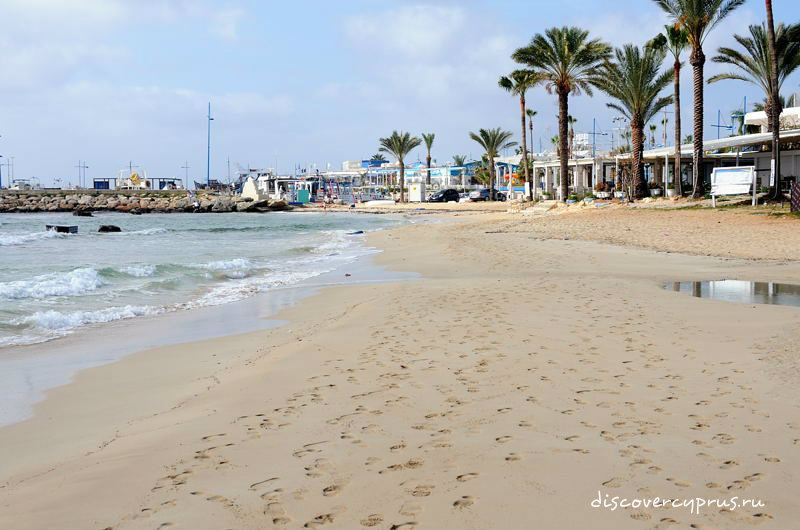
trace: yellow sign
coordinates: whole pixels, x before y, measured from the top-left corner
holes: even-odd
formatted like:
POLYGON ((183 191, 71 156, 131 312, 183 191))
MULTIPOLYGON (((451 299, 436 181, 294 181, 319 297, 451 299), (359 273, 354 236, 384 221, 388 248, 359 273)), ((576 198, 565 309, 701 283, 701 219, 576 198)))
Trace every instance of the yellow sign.
POLYGON ((140 185, 140 178, 138 174, 136 173, 132 173, 129 178, 132 184, 136 186, 140 185))

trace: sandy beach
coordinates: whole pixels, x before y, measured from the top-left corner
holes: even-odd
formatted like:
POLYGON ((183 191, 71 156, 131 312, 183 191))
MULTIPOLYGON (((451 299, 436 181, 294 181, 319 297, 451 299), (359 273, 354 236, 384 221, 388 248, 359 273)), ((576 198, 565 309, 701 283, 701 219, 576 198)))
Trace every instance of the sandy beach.
POLYGON ((407 282, 329 288, 278 315, 287 325, 252 333, 152 349, 80 373, 71 384, 50 390, 29 420, 0 429, 0 528, 690 528, 787 528, 800 520, 800 505, 795 498, 800 472, 799 367, 796 351, 799 308, 702 300, 663 289, 664 282, 728 278, 800 284, 798 221, 728 212, 595 210, 540 218, 486 211, 434 224, 408 226, 369 234, 368 243, 384 251, 373 259, 395 270, 420 272, 422 279, 407 282), (591 506, 597 495, 630 499, 754 499, 763 505, 724 509, 717 506, 609 508, 591 506))

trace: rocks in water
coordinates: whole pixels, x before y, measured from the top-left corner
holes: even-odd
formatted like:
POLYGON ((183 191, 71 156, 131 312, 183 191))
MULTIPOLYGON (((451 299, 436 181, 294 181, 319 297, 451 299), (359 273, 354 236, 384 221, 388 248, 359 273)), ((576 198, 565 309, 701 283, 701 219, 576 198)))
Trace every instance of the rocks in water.
POLYGON ((98 232, 106 233, 113 232, 120 232, 122 231, 120 227, 115 225, 101 225, 98 230, 98 232))
POLYGON ((73 216, 88 217, 93 217, 91 210, 81 208, 73 211, 73 216))

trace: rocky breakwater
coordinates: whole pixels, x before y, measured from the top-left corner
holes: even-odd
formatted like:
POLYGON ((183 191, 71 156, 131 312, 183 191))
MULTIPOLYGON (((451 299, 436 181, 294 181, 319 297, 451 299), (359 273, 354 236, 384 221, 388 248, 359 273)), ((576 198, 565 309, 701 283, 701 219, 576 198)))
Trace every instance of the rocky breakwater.
POLYGON ((253 201, 252 199, 235 196, 207 194, 190 197, 186 192, 180 193, 151 192, 147 193, 59 192, 14 192, 4 191, 0 196, 0 212, 53 212, 86 211, 117 211, 135 214, 148 213, 169 213, 186 212, 193 213, 264 212, 291 209, 285 201, 253 201))

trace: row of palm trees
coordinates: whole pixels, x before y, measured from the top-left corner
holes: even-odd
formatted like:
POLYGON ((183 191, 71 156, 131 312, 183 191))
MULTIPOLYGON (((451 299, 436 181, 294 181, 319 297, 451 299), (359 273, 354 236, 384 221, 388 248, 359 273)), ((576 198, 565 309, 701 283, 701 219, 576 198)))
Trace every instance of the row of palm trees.
MULTIPOLYGON (((703 141, 703 73, 706 59, 702 46, 704 40, 715 27, 742 4, 745 0, 652 0, 673 19, 663 32, 641 48, 629 44, 613 51, 606 43, 590 37, 587 31, 573 27, 551 28, 533 37, 529 45, 514 52, 512 58, 526 68, 499 79, 500 86, 519 96, 523 123, 528 109, 524 108, 526 90, 539 83, 558 97, 559 115, 558 154, 560 161, 560 183, 562 200, 567 198, 567 162, 568 158, 569 96, 585 92, 591 96, 593 87, 599 89, 615 100, 607 106, 618 111, 629 121, 632 138, 632 173, 637 196, 646 193, 641 160, 644 143, 644 127, 661 110, 673 102, 675 118, 675 186, 681 193, 680 164, 681 127, 680 116, 680 85, 681 55, 687 48, 691 49, 689 61, 693 69, 694 104, 692 181, 694 198, 702 193, 703 141), (673 58, 672 72, 660 72, 661 66, 668 52, 673 58), (673 84, 673 96, 660 95, 671 79, 673 84)), ((773 156, 776 166, 775 196, 779 194, 779 117, 782 105, 779 94, 783 80, 800 66, 800 26, 780 24, 775 32, 770 0, 766 0, 767 21, 766 25, 750 26, 750 37, 734 36, 738 43, 745 49, 745 53, 722 47, 712 61, 733 66, 739 70, 714 76, 708 82, 733 79, 755 83, 764 89, 769 130, 773 132, 773 156)), ((523 168, 526 180, 531 179, 527 154, 523 148, 523 168)))
MULTIPOLYGON (((642 158, 645 140, 645 126, 664 108, 673 103, 675 120, 675 188, 681 193, 680 164, 681 126, 680 115, 680 85, 681 55, 690 48, 689 62, 693 70, 693 156, 692 173, 693 197, 698 197, 702 191, 703 143, 703 100, 705 56, 702 45, 709 33, 746 0, 653 0, 673 20, 662 33, 641 47, 629 44, 615 50, 599 39, 591 38, 588 31, 575 27, 554 27, 534 36, 528 45, 515 51, 511 57, 523 67, 498 80, 499 86, 519 98, 520 111, 522 170, 532 195, 531 165, 528 158, 526 120, 532 136, 534 110, 526 108, 526 92, 536 86, 542 84, 549 93, 557 95, 559 129, 557 150, 560 164, 560 194, 563 201, 568 197, 569 97, 584 92, 591 96, 595 87, 614 100, 606 105, 617 111, 629 122, 632 140, 631 174, 636 195, 646 194, 642 158), (673 59, 672 70, 660 70, 668 53, 673 59), (671 81, 673 86, 673 95, 661 94, 671 81)), ((764 89, 769 128, 773 134, 773 156, 776 176, 774 192, 776 197, 780 193, 779 120, 782 104, 779 94, 782 81, 800 65, 800 25, 779 26, 775 32, 770 0, 765 0, 768 23, 750 27, 750 37, 734 35, 744 52, 721 47, 713 62, 730 65, 738 70, 711 77, 710 82, 733 79, 755 83, 764 89)), ((490 195, 494 197, 494 159, 501 150, 515 145, 511 132, 496 128, 468 133, 483 149, 490 164, 490 195)), ((399 162, 401 190, 404 184, 404 157, 422 142, 419 138, 395 131, 390 137, 380 139, 382 152, 393 154, 399 162)), ((422 135, 428 150, 427 165, 430 169, 430 153, 434 134, 422 135)))

